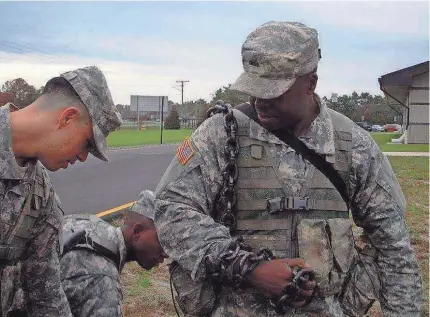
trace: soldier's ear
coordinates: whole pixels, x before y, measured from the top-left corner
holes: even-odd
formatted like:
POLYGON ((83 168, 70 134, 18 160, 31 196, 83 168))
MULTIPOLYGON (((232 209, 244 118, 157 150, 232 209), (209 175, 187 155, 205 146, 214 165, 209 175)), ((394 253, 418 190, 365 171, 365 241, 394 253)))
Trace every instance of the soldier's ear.
POLYGON ((140 223, 136 223, 133 225, 132 232, 133 240, 136 241, 139 239, 140 235, 144 230, 144 226, 140 223))
POLYGON ((75 107, 69 107, 61 111, 58 119, 58 123, 57 124, 59 128, 61 128, 65 126, 69 123, 70 120, 76 120, 79 116, 79 110, 75 107))
POLYGON ((315 72, 311 74, 310 74, 309 78, 308 89, 308 93, 309 95, 313 95, 317 85, 318 80, 318 76, 316 72, 315 72))

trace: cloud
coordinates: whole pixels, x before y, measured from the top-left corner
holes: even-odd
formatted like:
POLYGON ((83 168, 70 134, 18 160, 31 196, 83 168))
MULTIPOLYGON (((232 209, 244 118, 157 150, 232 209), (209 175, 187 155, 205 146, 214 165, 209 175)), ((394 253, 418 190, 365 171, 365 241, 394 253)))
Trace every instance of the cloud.
MULTIPOLYGON (((185 100, 194 100, 201 98, 212 100, 211 94, 217 89, 234 81, 241 71, 240 62, 227 64, 218 63, 217 55, 207 56, 207 60, 201 60, 192 67, 176 65, 151 65, 140 63, 91 58, 86 58, 62 55, 56 59, 64 62, 50 62, 38 55, 30 56, 0 52, 0 84, 8 80, 21 77, 34 86, 39 87, 43 85, 52 77, 69 70, 89 65, 98 65, 105 74, 115 103, 129 104, 131 94, 151 95, 168 95, 170 100, 180 103, 181 97, 180 92, 171 86, 178 86, 176 79, 190 80, 185 86, 184 92, 185 100)), ((334 92, 341 94, 348 94, 354 90, 358 92, 367 91, 373 94, 381 94, 377 80, 379 76, 385 73, 384 66, 379 65, 378 60, 373 64, 341 62, 337 60, 326 58, 319 68, 319 80, 317 92, 321 95, 329 96, 334 92)))
POLYGON ((398 1, 355 1, 329 2, 320 2, 299 2, 294 4, 302 11, 301 15, 307 18, 308 22, 322 23, 335 26, 340 26, 370 31, 377 33, 386 33, 398 35, 429 35, 429 19, 428 15, 429 7, 429 3, 425 1, 406 1, 402 2, 398 1))
MULTIPOLYGON (((38 88, 50 78, 70 69, 90 65, 97 65, 105 72, 115 103, 129 104, 131 94, 152 95, 168 95, 171 100, 177 102, 181 100, 180 92, 171 86, 178 86, 177 80, 189 80, 184 89, 184 101, 201 98, 212 100, 211 94, 220 87, 234 82, 242 71, 240 49, 247 33, 260 24, 260 20, 270 15, 275 19, 292 17, 318 29, 323 45, 323 57, 319 70, 320 79, 317 90, 322 95, 329 95, 334 92, 342 94, 365 91, 375 94, 380 94, 377 78, 383 74, 424 61, 420 58, 429 52, 423 47, 428 38, 428 3, 376 2, 272 2, 267 9, 260 3, 253 6, 261 9, 256 15, 255 11, 240 11, 241 18, 233 23, 230 10, 226 12, 227 17, 200 25, 195 21, 210 20, 211 12, 201 9, 195 20, 190 18, 194 11, 188 12, 175 22, 179 32, 158 33, 157 28, 145 30, 140 34, 122 29, 108 37, 102 34, 76 32, 68 37, 59 32, 51 34, 50 38, 33 39, 34 44, 25 44, 52 54, 46 54, 37 51, 5 49, 9 52, 0 52, 0 84, 10 79, 22 77, 38 88), (50 48, 62 48, 62 53, 54 54, 50 48)), ((172 27, 166 19, 160 27, 172 27)), ((21 38, 9 39, 25 45, 21 38)), ((173 11, 165 14, 169 16, 178 12, 173 11)), ((114 22, 109 27, 116 27, 114 22)))
POLYGON ((179 87, 175 80, 189 80, 184 89, 184 100, 192 100, 200 98, 211 100, 211 95, 215 90, 228 83, 234 81, 241 71, 239 62, 234 68, 230 65, 220 64, 223 60, 222 54, 213 54, 205 59, 196 59, 183 63, 185 56, 177 51, 171 51, 174 56, 169 56, 173 61, 178 57, 176 65, 171 63, 161 64, 142 63, 96 58, 91 58, 68 55, 57 55, 55 59, 51 60, 43 55, 33 54, 24 55, 5 52, 0 52, 0 85, 7 80, 21 77, 34 86, 39 87, 45 84, 47 80, 65 71, 89 65, 98 65, 105 74, 115 103, 129 104, 131 94, 152 95, 168 95, 170 100, 180 103, 181 97, 180 92, 172 87, 179 87))

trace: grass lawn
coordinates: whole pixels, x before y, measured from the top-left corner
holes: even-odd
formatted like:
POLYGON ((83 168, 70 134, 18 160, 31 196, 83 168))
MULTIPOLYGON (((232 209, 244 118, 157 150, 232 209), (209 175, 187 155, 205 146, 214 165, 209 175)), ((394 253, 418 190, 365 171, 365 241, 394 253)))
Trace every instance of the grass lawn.
MULTIPOLYGON (((429 272, 428 268, 429 252, 428 244, 429 240, 428 216, 429 204, 429 157, 388 157, 395 171, 407 201, 406 221, 410 230, 412 244, 417 256, 421 270, 425 300, 422 316, 429 316, 429 272)), ((176 316, 170 296, 169 277, 166 263, 148 272, 140 269, 136 263, 127 263, 121 277, 124 294, 124 317, 133 317, 146 316, 151 317, 176 316)), ((370 313, 370 317, 382 317, 381 313, 376 303, 370 313)), ((116 220, 114 224, 119 225, 120 221, 116 220)))
POLYGON ((403 134, 397 133, 372 132, 370 133, 383 152, 429 152, 429 144, 392 144, 390 140, 399 138, 403 134))
MULTIPOLYGON (((157 144, 160 144, 160 131, 159 127, 154 127, 142 131, 126 129, 115 131, 108 136, 107 141, 108 146, 114 148, 114 147, 133 146, 157 144)), ((394 133, 372 132, 371 134, 383 152, 429 152, 429 144, 390 144, 392 138, 399 138, 402 134, 394 133)), ((194 130, 188 129, 181 129, 179 130, 163 130, 163 144, 174 143, 180 143, 186 136, 190 136, 194 130)))
MULTIPOLYGON (((425 302, 423 307, 422 316, 429 316, 429 225, 429 158, 425 157, 389 157, 390 161, 402 188, 404 194, 407 202, 406 219, 410 232, 412 244, 417 256, 421 270, 425 302)), ((376 305, 372 309, 371 317, 380 317, 382 315, 376 305)))
MULTIPOLYGON (((112 132, 107 138, 108 147, 136 146, 143 145, 156 144, 160 144, 160 129, 150 129, 141 131, 137 130, 129 130, 125 129, 112 132)), ((178 130, 163 130, 163 144, 173 143, 177 143, 182 141, 185 137, 191 135, 193 130, 185 129, 178 130)))

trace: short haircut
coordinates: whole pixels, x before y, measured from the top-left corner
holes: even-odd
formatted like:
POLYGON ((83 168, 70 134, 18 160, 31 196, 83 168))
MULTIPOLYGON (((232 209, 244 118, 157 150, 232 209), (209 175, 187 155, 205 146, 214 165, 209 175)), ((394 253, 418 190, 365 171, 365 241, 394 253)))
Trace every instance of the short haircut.
POLYGON ((76 106, 83 113, 82 120, 86 123, 91 122, 90 116, 87 109, 79 96, 69 82, 65 79, 61 77, 55 77, 47 82, 42 94, 43 102, 39 103, 42 109, 52 109, 70 106, 76 106))
POLYGON ((155 224, 154 226, 153 220, 148 217, 133 211, 129 211, 127 215, 124 220, 124 224, 131 226, 136 223, 141 223, 144 227, 146 229, 155 229, 155 224))

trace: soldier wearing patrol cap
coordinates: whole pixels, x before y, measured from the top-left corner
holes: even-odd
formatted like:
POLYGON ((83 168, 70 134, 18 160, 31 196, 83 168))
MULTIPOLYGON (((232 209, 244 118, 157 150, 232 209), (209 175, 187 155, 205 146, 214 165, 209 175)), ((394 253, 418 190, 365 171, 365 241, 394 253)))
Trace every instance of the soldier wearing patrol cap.
POLYGON ((22 109, 17 109, 10 103, 0 108, 0 216, 0 263, 2 276, 1 289, 2 311, 3 316, 8 316, 16 308, 25 306, 31 316, 67 316, 71 315, 60 281, 59 261, 62 211, 60 203, 46 170, 55 171, 78 161, 85 161, 89 152, 106 161, 106 136, 121 125, 122 120, 114 104, 104 75, 97 67, 91 66, 67 72, 48 81, 41 96, 33 103, 22 109), (14 278, 15 274, 21 277, 19 285, 14 278), (23 291, 15 292, 21 285, 23 291))
POLYGON ((73 316, 80 317, 102 317, 106 316, 115 317, 122 316, 122 303, 123 299, 120 282, 120 274, 126 262, 135 261, 143 268, 148 270, 162 263, 166 257, 159 243, 153 222, 154 210, 154 193, 148 190, 144 190, 140 193, 137 201, 129 210, 122 227, 115 227, 93 215, 69 215, 65 217, 65 223, 63 227, 65 239, 63 256, 60 261, 61 269, 61 278, 63 287, 70 305, 73 316))
POLYGON ((421 277, 404 218, 406 203, 401 189, 389 162, 370 135, 344 116, 330 109, 315 92, 318 79, 317 67, 321 57, 317 31, 299 22, 270 21, 260 26, 249 34, 242 47, 242 60, 244 71, 232 87, 251 96, 251 102, 232 108, 220 103, 208 112, 213 115, 206 119, 192 135, 182 143, 156 190, 156 212, 154 220, 161 244, 173 262, 171 272, 179 305, 187 316, 247 317, 266 316, 363 316, 375 300, 380 301, 383 314, 389 316, 419 316, 422 303, 421 277), (356 252, 351 222, 362 228, 368 244, 356 252))

